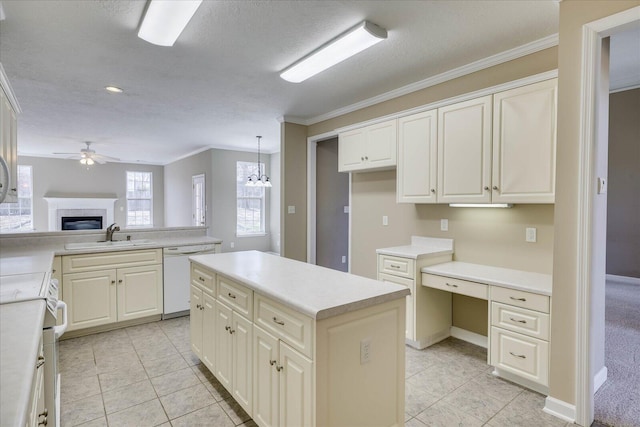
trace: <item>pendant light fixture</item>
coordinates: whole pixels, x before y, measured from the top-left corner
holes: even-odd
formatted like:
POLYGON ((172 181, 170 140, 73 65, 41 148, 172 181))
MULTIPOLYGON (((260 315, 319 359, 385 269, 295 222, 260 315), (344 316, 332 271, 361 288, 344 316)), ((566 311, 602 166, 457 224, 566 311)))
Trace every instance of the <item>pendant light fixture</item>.
POLYGON ((252 174, 249 176, 245 185, 251 187, 272 187, 270 179, 266 174, 261 174, 261 159, 260 146, 261 136, 256 136, 258 143, 258 153, 257 162, 258 174, 252 174))

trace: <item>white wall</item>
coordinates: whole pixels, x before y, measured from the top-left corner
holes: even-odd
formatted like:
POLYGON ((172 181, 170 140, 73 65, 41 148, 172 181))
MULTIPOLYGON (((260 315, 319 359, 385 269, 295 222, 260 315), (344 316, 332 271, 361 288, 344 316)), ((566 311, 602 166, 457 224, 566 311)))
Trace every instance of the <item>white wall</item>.
POLYGON ((87 197, 108 194, 115 194, 118 199, 115 203, 114 219, 123 230, 126 226, 126 171, 144 171, 153 173, 153 227, 164 227, 164 166, 120 163, 95 164, 88 169, 76 160, 18 156, 18 165, 32 165, 33 191, 33 211, 35 231, 48 231, 48 205, 43 196, 54 193, 63 194, 67 197, 82 196, 87 197))

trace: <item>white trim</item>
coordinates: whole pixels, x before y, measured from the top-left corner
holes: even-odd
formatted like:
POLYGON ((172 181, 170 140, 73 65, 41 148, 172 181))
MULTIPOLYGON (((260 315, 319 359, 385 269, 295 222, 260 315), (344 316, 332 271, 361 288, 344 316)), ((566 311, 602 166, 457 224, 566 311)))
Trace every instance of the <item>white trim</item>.
POLYGON ((531 54, 553 47, 558 45, 558 33, 543 38, 497 54, 422 80, 393 90, 357 103, 314 117, 305 120, 302 124, 311 125, 377 104, 392 99, 448 81, 522 57, 531 54))
POLYGON ((595 394, 606 381, 608 377, 608 370, 606 366, 603 366, 598 373, 594 376, 594 381, 593 379, 594 386, 593 393, 595 394))
POLYGON ((640 88, 640 84, 638 84, 636 85, 628 86, 615 89, 609 91, 610 94, 613 94, 617 93, 631 90, 638 89, 640 88))
POLYGON ((549 396, 545 400, 545 405, 543 411, 546 413, 554 416, 570 423, 574 423, 576 416, 576 406, 554 398, 549 396))
POLYGON ((17 115, 22 113, 22 111, 14 92, 9 82, 8 78, 2 65, 0 62, 0 86, 4 91, 7 97, 9 102, 12 106, 16 114, 17 115))
POLYGON ((606 274, 606 281, 609 282, 619 283, 626 284, 639 285, 640 287, 640 278, 624 276, 614 275, 610 274, 606 274))
POLYGON ((387 121, 439 108, 473 99, 524 86, 555 78, 558 76, 558 70, 556 69, 500 84, 449 98, 444 99, 420 106, 357 123, 348 125, 335 130, 339 133, 387 121))
MULTIPOLYGON (((640 6, 638 6, 584 25, 582 36, 582 75, 581 79, 578 190, 578 217, 576 223, 577 230, 576 299, 575 396, 575 422, 580 425, 588 425, 593 419, 593 379, 590 374, 591 358, 591 316, 590 305, 592 297, 591 274, 592 203, 593 196, 591 183, 595 177, 593 163, 595 154, 596 130, 595 124, 596 120, 596 90, 598 81, 599 53, 602 38, 635 25, 639 22, 640 6)), ((546 412, 555 411, 552 404, 546 412)))
POLYGON ((543 395, 548 395, 548 386, 543 385, 522 376, 494 366, 494 370, 492 371, 492 375, 509 381, 539 393, 543 395))
POLYGON ((476 345, 484 348, 488 348, 488 337, 483 335, 472 332, 455 326, 451 326, 450 331, 450 336, 476 345))

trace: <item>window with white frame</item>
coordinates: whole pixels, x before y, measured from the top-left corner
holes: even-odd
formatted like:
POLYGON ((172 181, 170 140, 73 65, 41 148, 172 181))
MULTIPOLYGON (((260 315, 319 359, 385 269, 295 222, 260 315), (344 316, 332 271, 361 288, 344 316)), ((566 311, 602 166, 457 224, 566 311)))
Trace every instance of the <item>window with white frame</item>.
POLYGON ((0 204, 0 231, 5 232, 10 232, 29 231, 33 230, 33 191, 32 166, 18 165, 17 174, 18 174, 17 193, 18 198, 17 203, 4 203, 0 204))
MULTIPOLYGON (((237 192, 237 223, 236 234, 240 236, 261 235, 265 235, 265 220, 264 216, 265 208, 265 187, 246 187, 247 178, 253 174, 257 174, 258 163, 254 162, 237 161, 237 178, 236 182, 237 192)), ((260 167, 264 171, 264 164, 260 163, 260 167)))
POLYGON ((127 171, 127 189, 126 193, 127 203, 127 226, 153 226, 153 201, 152 196, 153 192, 152 181, 152 172, 127 171))

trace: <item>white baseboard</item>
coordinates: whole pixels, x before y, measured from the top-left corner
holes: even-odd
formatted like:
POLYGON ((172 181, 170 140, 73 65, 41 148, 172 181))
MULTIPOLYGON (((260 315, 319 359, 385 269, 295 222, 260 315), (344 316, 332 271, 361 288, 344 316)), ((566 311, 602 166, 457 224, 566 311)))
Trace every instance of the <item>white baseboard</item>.
POLYGON ((423 349, 439 342, 449 337, 450 333, 449 329, 444 329, 429 336, 422 337, 417 340, 412 340, 405 337, 405 343, 410 346, 419 350, 423 349))
POLYGON ((544 412, 571 423, 575 423, 576 413, 576 409, 575 405, 569 404, 563 401, 556 399, 552 397, 548 396, 545 400, 545 406, 543 409, 544 412))
POLYGON ((470 343, 480 346, 484 348, 488 348, 488 337, 466 330, 453 326, 450 329, 450 334, 451 336, 470 343))
POLYGON ((640 278, 631 277, 625 276, 614 275, 610 274, 606 274, 606 281, 608 281, 618 283, 627 284, 640 285, 640 278))
POLYGON ((548 393, 548 387, 535 382, 516 374, 511 373, 503 369, 495 367, 492 373, 493 375, 507 380, 511 382, 515 383, 546 396, 548 393))
POLYGON ((594 388, 593 393, 595 394, 604 383, 607 379, 608 375, 608 371, 606 366, 605 366, 600 369, 600 370, 594 377, 594 388))

